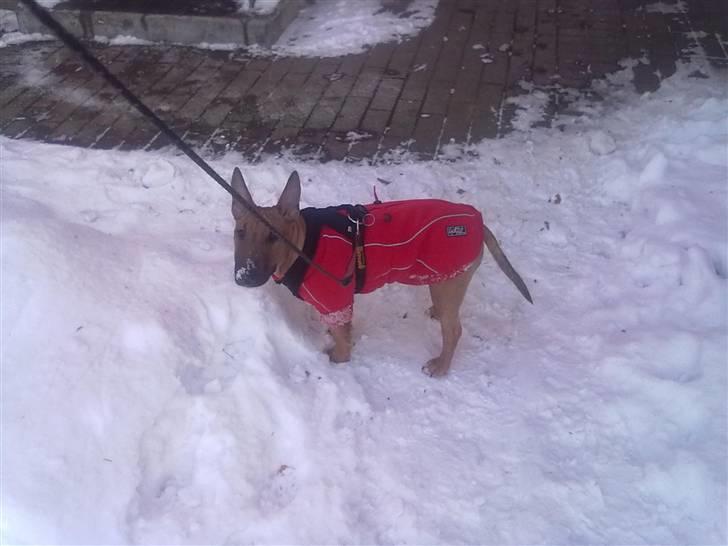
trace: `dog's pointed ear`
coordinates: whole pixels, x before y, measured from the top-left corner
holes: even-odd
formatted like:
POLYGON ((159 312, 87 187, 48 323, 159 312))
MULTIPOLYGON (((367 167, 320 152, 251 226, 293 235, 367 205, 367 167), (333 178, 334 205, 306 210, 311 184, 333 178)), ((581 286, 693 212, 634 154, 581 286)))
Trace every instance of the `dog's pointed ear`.
MULTIPOLYGON (((241 171, 236 167, 233 172, 231 184, 232 187, 241 197, 252 205, 255 204, 243 178, 241 171)), ((237 219, 242 216, 246 211, 245 207, 236 200, 232 199, 232 216, 237 219)))
POLYGON ((297 171, 293 171, 290 176, 276 206, 284 213, 296 213, 299 211, 299 207, 301 192, 300 179, 297 171))

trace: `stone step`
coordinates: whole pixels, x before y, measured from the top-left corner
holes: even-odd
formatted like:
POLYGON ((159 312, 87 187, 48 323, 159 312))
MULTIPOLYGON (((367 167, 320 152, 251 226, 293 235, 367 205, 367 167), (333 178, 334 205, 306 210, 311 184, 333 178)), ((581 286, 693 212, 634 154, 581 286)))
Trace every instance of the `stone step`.
MULTIPOLYGON (((73 34, 84 39, 106 38, 110 39, 127 36, 152 42, 187 45, 208 44, 229 44, 235 46, 259 45, 269 47, 276 41, 300 10, 302 0, 280 0, 271 12, 238 12, 238 5, 232 0, 212 0, 206 3, 195 0, 178 0, 174 2, 155 0, 144 1, 102 0, 70 0, 56 5, 51 11, 54 17, 73 34)), ((0 0, 2 9, 12 9, 16 11, 20 31, 26 33, 48 33, 47 29, 19 2, 8 0, 0 0)))

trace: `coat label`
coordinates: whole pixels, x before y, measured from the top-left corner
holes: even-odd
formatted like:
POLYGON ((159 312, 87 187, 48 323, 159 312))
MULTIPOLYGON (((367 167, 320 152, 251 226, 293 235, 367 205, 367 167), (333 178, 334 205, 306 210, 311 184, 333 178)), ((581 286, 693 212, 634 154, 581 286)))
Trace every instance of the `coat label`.
POLYGON ((458 237, 467 235, 467 229, 465 225, 455 225, 451 226, 447 226, 447 237, 458 237))

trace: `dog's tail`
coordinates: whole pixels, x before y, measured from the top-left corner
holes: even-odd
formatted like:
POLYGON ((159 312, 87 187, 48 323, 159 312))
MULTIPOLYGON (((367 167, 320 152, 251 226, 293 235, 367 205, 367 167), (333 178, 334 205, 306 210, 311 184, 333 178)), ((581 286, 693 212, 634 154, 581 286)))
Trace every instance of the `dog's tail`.
POLYGON ((526 300, 533 304, 531 296, 524 282, 520 276, 515 270, 503 252, 495 237, 488 227, 484 224, 484 228, 485 244, 500 268, 513 283, 526 300))

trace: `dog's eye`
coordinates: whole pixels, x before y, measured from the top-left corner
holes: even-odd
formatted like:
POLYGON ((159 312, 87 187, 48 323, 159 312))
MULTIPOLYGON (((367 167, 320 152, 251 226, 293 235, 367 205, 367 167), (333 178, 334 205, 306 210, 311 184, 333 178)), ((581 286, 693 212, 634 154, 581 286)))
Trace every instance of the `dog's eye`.
POLYGON ((236 229, 234 233, 237 238, 243 239, 245 236, 246 232, 244 228, 238 228, 240 229, 236 229))
POLYGON ((267 238, 267 242, 272 244, 278 241, 278 237, 275 233, 271 232, 270 232, 267 238))

